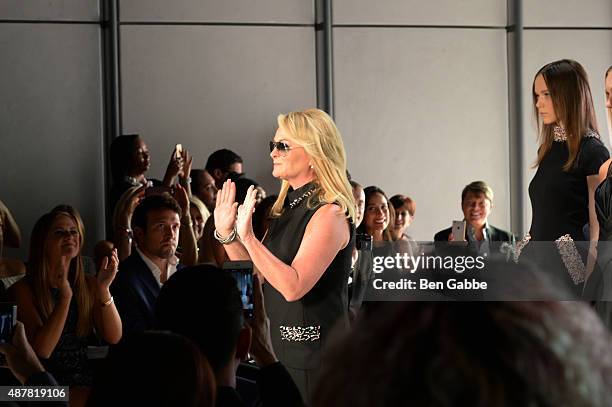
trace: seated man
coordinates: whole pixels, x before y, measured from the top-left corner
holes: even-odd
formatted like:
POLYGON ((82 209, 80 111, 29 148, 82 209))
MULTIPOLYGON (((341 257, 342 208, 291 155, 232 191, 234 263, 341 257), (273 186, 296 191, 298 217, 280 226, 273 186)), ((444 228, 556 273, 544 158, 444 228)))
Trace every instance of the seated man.
POLYGON ((260 368, 257 381, 260 398, 263 406, 303 406, 299 391, 288 372, 275 356, 272 348, 269 329, 269 321, 266 316, 261 287, 254 278, 254 316, 248 323, 253 331, 244 325, 242 303, 236 281, 229 272, 223 271, 211 265, 199 265, 186 268, 175 274, 161 290, 156 306, 157 328, 184 335, 193 341, 207 358, 215 374, 217 385, 217 407, 247 405, 236 389, 237 380, 236 372, 241 360, 245 359, 250 349, 251 354, 260 368))
POLYGON ((123 335, 127 337, 131 333, 151 329, 155 326, 154 319, 154 306, 161 287, 176 270, 178 263, 175 253, 179 236, 181 210, 176 202, 169 194, 148 196, 138 205, 134 212, 132 222, 136 248, 119 266, 119 271, 111 287, 111 291, 121 318, 123 327, 123 335))
MULTIPOLYGON (((464 240, 471 242, 479 242, 483 243, 494 242, 514 242, 514 236, 510 233, 488 224, 487 219, 491 212, 493 205, 493 191, 484 181, 474 181, 466 186, 463 190, 461 204, 466 224, 464 240)), ((452 228, 447 228, 435 234, 434 241, 449 241, 454 240, 452 232, 452 228)))

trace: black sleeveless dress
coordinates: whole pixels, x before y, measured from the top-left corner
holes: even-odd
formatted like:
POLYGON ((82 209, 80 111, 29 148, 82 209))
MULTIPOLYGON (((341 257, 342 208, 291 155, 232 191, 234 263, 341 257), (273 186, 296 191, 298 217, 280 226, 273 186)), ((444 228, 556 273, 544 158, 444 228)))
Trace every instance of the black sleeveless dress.
MULTIPOLYGON (((321 349, 328 337, 332 328, 336 326, 348 327, 348 291, 347 282, 350 271, 352 251, 354 244, 354 228, 350 226, 350 243, 340 251, 312 289, 298 301, 289 302, 270 284, 265 284, 264 291, 266 308, 270 321, 271 336, 275 352, 280 360, 287 368, 302 394, 304 400, 308 401, 317 372, 321 364, 320 355, 321 349)), ((308 223, 321 204, 308 208, 306 197, 292 208, 288 204, 313 188, 314 184, 310 183, 288 193, 283 214, 278 218, 273 219, 263 243, 274 255, 290 266, 301 244, 308 223)))
POLYGON ((579 281, 579 274, 585 270, 578 270, 585 265, 589 238, 585 233, 585 225, 589 223, 588 200, 588 187, 586 177, 597 174, 601 165, 609 158, 609 152, 594 132, 589 132, 582 140, 574 165, 569 171, 563 171, 563 167, 569 156, 568 144, 563 141, 554 141, 550 150, 542 160, 529 186, 529 192, 532 209, 532 221, 530 231, 531 241, 525 248, 523 254, 549 274, 563 286, 580 297, 582 290, 582 281, 579 281), (555 242, 562 238, 562 243, 555 242))

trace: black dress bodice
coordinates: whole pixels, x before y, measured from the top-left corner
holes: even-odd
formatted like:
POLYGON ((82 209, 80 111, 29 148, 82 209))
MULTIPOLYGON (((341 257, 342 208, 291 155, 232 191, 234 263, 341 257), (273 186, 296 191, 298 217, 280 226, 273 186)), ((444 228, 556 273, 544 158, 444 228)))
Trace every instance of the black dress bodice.
MULTIPOLYGON (((264 291, 266 308, 270 321, 270 326, 273 345, 278 358, 289 368, 304 370, 316 370, 320 365, 320 348, 327 338, 332 327, 336 324, 348 326, 348 303, 347 282, 351 264, 351 257, 354 244, 354 228, 350 225, 351 233, 350 243, 340 251, 312 289, 299 300, 291 302, 286 301, 282 294, 270 284, 266 284, 264 291)), ((273 219, 263 243, 272 253, 286 264, 291 265, 301 244, 307 225, 314 214, 323 204, 317 203, 309 207, 308 198, 304 198, 292 208, 288 204, 314 188, 314 184, 310 183, 298 189, 289 192, 285 204, 284 211, 280 217, 273 219)), ((299 380, 295 380, 299 387, 299 380)))
POLYGON ((568 146, 565 142, 554 141, 550 150, 543 159, 538 167, 537 171, 529 186, 529 192, 532 209, 531 240, 538 241, 554 241, 567 233, 576 241, 589 240, 584 236, 583 227, 589 222, 588 205, 588 187, 586 177, 598 173, 599 168, 609 157, 608 151, 597 137, 584 137, 574 165, 569 171, 563 171, 563 167, 569 156, 568 146))

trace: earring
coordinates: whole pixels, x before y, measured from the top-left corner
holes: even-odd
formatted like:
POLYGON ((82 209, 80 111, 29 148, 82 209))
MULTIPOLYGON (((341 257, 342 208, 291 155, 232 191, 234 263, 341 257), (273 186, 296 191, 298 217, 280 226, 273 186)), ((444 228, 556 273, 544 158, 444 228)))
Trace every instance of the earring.
POLYGON ((311 163, 310 165, 310 169, 313 169, 313 165, 311 163))

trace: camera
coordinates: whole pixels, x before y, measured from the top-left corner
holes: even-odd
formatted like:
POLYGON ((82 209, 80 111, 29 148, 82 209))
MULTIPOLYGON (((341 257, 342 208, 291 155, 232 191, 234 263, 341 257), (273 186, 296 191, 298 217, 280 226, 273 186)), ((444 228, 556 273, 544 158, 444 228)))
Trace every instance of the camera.
POLYGON ((253 274, 253 263, 250 261, 227 261, 223 263, 223 269, 229 271, 236 281, 240 294, 244 316, 247 318, 253 318, 254 306, 253 274))
POLYGON ((372 249, 372 240, 373 242, 372 236, 366 233, 360 233, 356 234, 356 249, 359 251, 371 251, 372 249))

